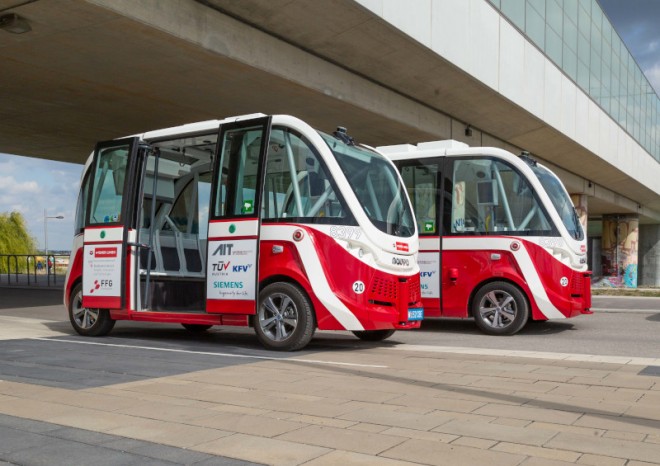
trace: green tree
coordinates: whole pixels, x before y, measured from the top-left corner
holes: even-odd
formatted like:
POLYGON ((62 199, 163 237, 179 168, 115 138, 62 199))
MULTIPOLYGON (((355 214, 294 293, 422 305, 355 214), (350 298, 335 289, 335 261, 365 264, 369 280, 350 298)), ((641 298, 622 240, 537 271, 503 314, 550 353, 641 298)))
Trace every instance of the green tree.
MULTIPOLYGON (((28 229, 25 221, 22 215, 18 212, 13 212, 9 213, 0 213, 0 255, 13 254, 35 254, 37 251, 36 240, 29 235, 28 229)), ((0 273, 7 272, 7 262, 6 258, 0 258, 0 273)), ((18 260, 19 269, 25 268, 26 260, 18 260)), ((12 273, 14 266, 12 262, 12 273)))

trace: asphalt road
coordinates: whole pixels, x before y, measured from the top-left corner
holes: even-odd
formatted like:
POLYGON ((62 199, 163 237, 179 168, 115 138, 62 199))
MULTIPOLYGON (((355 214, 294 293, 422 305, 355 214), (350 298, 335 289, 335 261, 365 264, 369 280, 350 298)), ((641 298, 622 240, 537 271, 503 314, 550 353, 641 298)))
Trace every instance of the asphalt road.
MULTIPOLYGON (((391 345, 404 344, 553 352, 578 354, 660 358, 660 298, 645 298, 596 296, 593 300, 594 314, 580 316, 572 319, 543 322, 531 322, 517 335, 506 337, 487 336, 479 331, 472 320, 440 319, 425 320, 420 330, 396 332, 389 340, 375 345, 391 345)), ((277 354, 264 351, 256 340, 251 329, 240 329, 228 327, 216 327, 206 334, 199 336, 191 335, 177 325, 151 324, 131 322, 118 322, 109 337, 139 344, 181 344, 192 347, 219 346, 228 350, 253 354, 277 354)), ((62 302, 61 291, 51 290, 30 290, 0 289, 0 315, 25 316, 56 321, 50 324, 59 331, 75 337, 62 302)), ((358 340, 348 332, 318 332, 304 353, 374 345, 358 340)))

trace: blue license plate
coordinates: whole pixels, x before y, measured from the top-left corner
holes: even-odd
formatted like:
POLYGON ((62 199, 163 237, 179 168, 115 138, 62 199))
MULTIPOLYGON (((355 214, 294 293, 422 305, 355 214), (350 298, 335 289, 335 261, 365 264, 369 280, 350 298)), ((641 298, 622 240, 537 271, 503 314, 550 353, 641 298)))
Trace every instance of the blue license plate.
POLYGON ((408 320, 410 321, 414 321, 423 320, 424 316, 424 312, 423 308, 409 308, 408 313, 408 320))

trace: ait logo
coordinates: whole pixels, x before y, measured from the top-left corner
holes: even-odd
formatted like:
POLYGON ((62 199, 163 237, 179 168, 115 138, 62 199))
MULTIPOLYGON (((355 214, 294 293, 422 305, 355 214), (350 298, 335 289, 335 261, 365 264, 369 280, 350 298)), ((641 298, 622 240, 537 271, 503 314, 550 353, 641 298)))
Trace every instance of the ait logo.
POLYGON ((92 289, 90 290, 90 294, 93 294, 95 291, 99 289, 101 285, 100 284, 98 280, 94 280, 94 285, 92 289))

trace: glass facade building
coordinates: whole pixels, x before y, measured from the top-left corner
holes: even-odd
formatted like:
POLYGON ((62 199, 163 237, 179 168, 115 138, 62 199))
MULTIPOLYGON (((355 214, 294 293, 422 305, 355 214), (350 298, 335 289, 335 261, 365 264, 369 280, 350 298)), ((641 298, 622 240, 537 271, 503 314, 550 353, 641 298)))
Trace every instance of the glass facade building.
POLYGON ((489 0, 497 9, 589 96, 650 154, 660 162, 660 99, 650 84, 596 0, 489 0))

